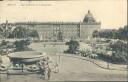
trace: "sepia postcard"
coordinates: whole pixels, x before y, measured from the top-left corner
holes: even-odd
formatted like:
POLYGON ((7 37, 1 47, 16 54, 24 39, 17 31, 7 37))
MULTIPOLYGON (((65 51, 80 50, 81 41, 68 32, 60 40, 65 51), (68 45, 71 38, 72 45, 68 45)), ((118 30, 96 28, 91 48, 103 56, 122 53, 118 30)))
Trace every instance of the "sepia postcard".
POLYGON ((127 13, 127 0, 0 0, 0 82, 88 82, 88 81, 92 82, 96 81, 97 82, 111 81, 118 82, 116 81, 123 82, 128 82, 128 36, 127 13))

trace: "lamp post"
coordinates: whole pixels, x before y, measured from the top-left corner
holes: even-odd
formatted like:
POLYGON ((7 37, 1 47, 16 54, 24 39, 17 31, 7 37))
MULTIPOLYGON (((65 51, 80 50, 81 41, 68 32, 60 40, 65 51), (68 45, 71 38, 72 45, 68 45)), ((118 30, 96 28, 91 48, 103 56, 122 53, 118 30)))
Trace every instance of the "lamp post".
POLYGON ((107 66, 108 70, 110 67, 109 66, 109 62, 107 62, 107 66))
MULTIPOLYGON (((127 78, 128 76, 128 52, 127 54, 126 60, 127 66, 126 68, 127 72, 127 78)), ((128 46, 128 39, 127 41, 127 48, 128 46)), ((128 82, 128 77, 127 80, 128 82)))
MULTIPOLYGON (((110 67, 109 59, 108 58, 107 65, 107 69, 111 68, 110 67)), ((111 53, 107 52, 107 46, 106 49, 106 54, 110 56, 110 54, 111 53)))
POLYGON ((59 63, 60 61, 60 53, 59 55, 59 63))
MULTIPOLYGON (((2 54, 0 50, 0 67, 2 63, 2 54)), ((1 82, 1 70, 0 72, 0 82, 1 82)))

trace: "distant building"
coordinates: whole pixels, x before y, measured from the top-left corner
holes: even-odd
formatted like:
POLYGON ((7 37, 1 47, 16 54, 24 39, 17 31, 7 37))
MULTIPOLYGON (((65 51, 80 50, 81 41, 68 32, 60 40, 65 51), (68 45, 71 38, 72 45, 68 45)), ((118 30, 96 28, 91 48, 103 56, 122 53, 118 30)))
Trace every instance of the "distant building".
POLYGON ((101 23, 96 21, 91 12, 89 10, 88 12, 85 16, 83 20, 83 22, 47 22, 39 23, 35 22, 25 23, 21 22, 23 23, 15 23, 16 28, 18 25, 19 27, 19 25, 28 29, 32 29, 37 30, 39 36, 39 40, 50 41, 66 41, 71 39, 80 40, 84 40, 92 37, 92 34, 94 30, 97 30, 101 28, 101 23))

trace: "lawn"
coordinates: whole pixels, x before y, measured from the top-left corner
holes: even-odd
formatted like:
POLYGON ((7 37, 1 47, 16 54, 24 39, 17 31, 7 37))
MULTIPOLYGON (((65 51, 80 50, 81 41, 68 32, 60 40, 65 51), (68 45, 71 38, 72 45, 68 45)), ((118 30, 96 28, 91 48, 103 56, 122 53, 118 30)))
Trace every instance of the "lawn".
MULTIPOLYGON (((32 43, 29 47, 37 51, 39 51, 49 53, 62 53, 68 49, 68 46, 63 43, 57 43, 45 42, 42 42, 38 43, 32 43)), ((90 49, 92 48, 85 43, 81 42, 80 45, 80 50, 85 50, 90 49)))
POLYGON ((69 48, 68 47, 68 46, 64 44, 60 44, 56 43, 52 44, 54 43, 44 42, 46 43, 42 42, 40 43, 32 43, 29 47, 35 50, 40 52, 53 53, 62 53, 69 48))

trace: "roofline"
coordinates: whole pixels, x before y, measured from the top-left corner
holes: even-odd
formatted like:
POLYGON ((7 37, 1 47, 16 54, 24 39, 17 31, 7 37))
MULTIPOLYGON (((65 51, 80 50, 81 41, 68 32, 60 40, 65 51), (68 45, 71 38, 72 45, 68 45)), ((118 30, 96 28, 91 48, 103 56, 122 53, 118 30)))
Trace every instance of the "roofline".
POLYGON ((102 23, 100 22, 95 22, 91 23, 81 22, 16 22, 18 23, 13 23, 11 24, 20 25, 44 25, 45 24, 52 25, 56 24, 54 25, 63 24, 79 24, 92 25, 98 24, 98 25, 102 23))

